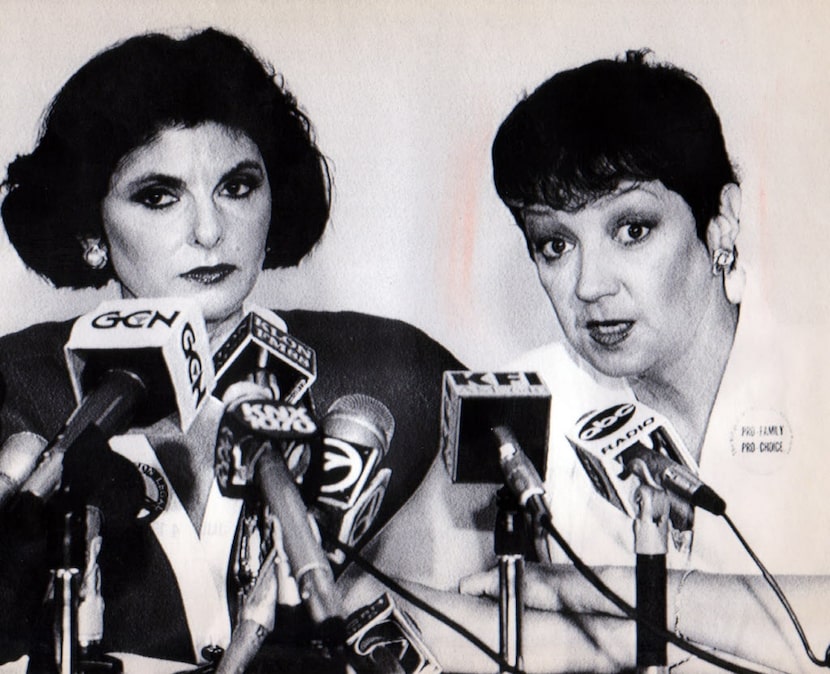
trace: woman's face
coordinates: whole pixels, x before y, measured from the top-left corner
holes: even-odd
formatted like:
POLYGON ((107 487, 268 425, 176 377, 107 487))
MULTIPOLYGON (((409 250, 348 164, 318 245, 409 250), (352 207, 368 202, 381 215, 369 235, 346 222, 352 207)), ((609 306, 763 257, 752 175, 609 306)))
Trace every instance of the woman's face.
POLYGON ((102 203, 102 217, 111 259, 125 297, 152 297, 173 296, 193 298, 200 304, 209 327, 220 323, 237 313, 256 282, 262 267, 271 213, 271 191, 265 166, 257 145, 246 135, 209 121, 193 128, 167 128, 146 144, 128 153, 120 162, 110 180, 109 191, 102 203))
POLYGON ((638 377, 679 360, 694 342, 698 330, 717 293, 722 291, 713 275, 706 246, 697 237, 693 214, 684 199, 658 181, 643 183, 624 182, 613 192, 574 212, 557 211, 545 206, 528 206, 523 212, 527 239, 541 280, 569 342, 587 361, 604 374, 617 377, 638 377))

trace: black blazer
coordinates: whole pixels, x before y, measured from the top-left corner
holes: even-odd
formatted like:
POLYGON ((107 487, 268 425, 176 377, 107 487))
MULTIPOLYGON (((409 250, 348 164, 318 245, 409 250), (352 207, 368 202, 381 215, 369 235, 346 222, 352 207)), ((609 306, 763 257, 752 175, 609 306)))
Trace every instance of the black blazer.
MULTIPOLYGON (((462 369, 462 365, 442 346, 407 323, 350 312, 317 312, 294 310, 280 313, 293 335, 317 351, 318 378, 311 390, 318 413, 324 413, 335 399, 348 393, 365 393, 385 403, 393 414, 396 426, 389 451, 383 462, 393 473, 374 531, 387 521, 416 489, 437 453, 440 430, 441 373, 448 369, 462 369)), ((183 661, 197 661, 191 646, 177 584, 163 551, 149 528, 134 527, 106 539, 100 558, 106 603, 105 649, 183 661)), ((62 351, 72 326, 71 322, 40 324, 0 339, 0 442, 19 431, 30 430, 50 439, 76 406, 62 351)), ((31 649, 32 632, 48 580, 43 525, 0 515, 0 662, 16 659, 31 649)))

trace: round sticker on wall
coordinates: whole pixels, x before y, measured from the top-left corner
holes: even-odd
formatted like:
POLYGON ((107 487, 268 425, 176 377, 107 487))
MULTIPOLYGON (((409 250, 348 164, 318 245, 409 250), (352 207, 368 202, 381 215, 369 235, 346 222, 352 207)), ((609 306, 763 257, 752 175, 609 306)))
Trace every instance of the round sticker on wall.
POLYGON ((763 474, 775 472, 786 460, 792 448, 792 431, 789 422, 781 412, 771 409, 750 408, 741 414, 731 433, 731 453, 750 471, 763 474))

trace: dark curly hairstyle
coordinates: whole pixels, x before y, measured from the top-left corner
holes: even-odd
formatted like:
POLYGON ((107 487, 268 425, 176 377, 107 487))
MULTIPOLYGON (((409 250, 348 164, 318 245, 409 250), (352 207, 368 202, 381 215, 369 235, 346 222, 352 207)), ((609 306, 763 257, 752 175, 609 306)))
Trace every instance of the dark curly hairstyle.
POLYGON ((9 165, 1 214, 9 237, 25 264, 61 287, 101 287, 115 276, 111 264, 100 270, 90 269, 82 260, 81 238, 105 238, 99 208, 118 162, 132 150, 148 142, 163 129, 173 126, 193 127, 209 120, 246 133, 257 145, 264 160, 272 192, 272 213, 263 268, 288 267, 299 263, 321 237, 329 215, 331 186, 327 162, 316 146, 310 122, 270 66, 259 59, 240 39, 210 28, 179 40, 159 33, 133 37, 98 54, 71 77, 48 107, 36 148, 31 154, 18 157, 9 165))
POLYGON ((671 65, 645 63, 645 50, 628 52, 626 61, 602 60, 554 75, 519 103, 501 125, 492 146, 494 181, 499 196, 510 209, 518 225, 523 228, 521 207, 531 204, 545 204, 556 210, 576 211, 597 198, 614 190, 622 180, 661 181, 665 187, 681 195, 694 214, 698 238, 704 242, 709 221, 718 213, 722 187, 737 180, 724 143, 720 122, 707 93, 691 75, 671 65))

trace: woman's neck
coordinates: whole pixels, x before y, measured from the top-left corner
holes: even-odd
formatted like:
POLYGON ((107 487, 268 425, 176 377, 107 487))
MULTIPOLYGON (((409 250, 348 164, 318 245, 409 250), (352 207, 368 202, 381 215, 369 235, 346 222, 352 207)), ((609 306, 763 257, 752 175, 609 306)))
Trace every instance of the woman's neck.
POLYGON ((700 324, 686 352, 654 367, 629 382, 637 398, 666 416, 670 420, 694 458, 699 461, 708 422, 730 354, 737 326, 738 307, 728 302, 719 292, 700 324))
POLYGON ((206 327, 211 348, 215 351, 217 348, 237 326, 241 320, 243 315, 243 310, 240 306, 240 308, 222 319, 216 320, 206 320, 206 327))

